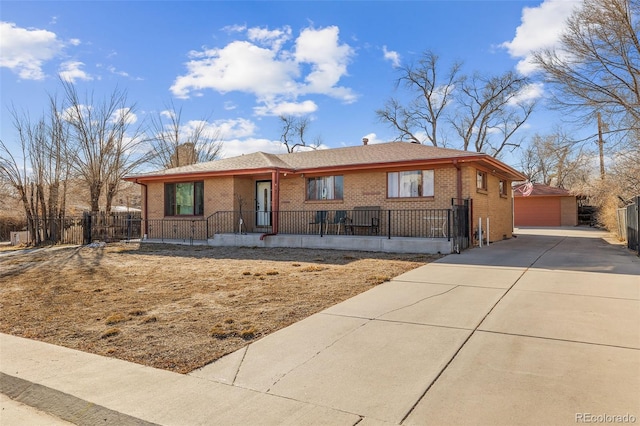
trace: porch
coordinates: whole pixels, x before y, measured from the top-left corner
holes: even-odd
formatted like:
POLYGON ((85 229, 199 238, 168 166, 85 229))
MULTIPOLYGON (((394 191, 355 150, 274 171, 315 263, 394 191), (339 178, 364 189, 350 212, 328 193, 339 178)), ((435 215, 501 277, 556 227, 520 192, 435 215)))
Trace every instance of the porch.
POLYGON ((221 247, 249 247, 272 248, 298 248, 380 252, 401 253, 446 254, 452 253, 452 241, 442 238, 422 238, 400 237, 389 238, 380 236, 338 235, 306 235, 284 234, 272 235, 262 239, 260 234, 218 234, 213 238, 207 240, 207 245, 221 247))
POLYGON ((412 253, 446 254, 463 250, 469 246, 470 228, 467 205, 455 205, 450 209, 389 210, 373 206, 363 206, 348 210, 278 211, 219 211, 204 219, 167 218, 158 220, 148 220, 143 224, 145 231, 144 240, 150 242, 161 242, 183 244, 202 244, 214 246, 245 247, 286 247, 412 253))

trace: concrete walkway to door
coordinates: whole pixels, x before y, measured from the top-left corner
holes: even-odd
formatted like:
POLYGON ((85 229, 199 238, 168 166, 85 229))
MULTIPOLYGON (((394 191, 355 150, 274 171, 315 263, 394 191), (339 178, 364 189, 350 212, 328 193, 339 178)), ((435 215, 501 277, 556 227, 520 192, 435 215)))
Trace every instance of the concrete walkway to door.
POLYGON ((268 336, 189 375, 180 375, 6 335, 0 335, 0 390, 16 402, 27 404, 74 423, 89 424, 98 418, 113 424, 225 424, 437 425, 554 425, 601 422, 640 422, 640 259, 619 245, 608 244, 605 233, 587 228, 517 230, 518 237, 447 257, 404 274, 373 289, 268 336))

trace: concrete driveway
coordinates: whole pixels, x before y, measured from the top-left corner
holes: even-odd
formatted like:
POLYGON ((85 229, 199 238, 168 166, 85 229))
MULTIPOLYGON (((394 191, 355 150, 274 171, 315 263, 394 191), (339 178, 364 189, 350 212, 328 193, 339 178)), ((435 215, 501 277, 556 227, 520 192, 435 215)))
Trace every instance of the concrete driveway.
POLYGON ((619 245, 608 244, 605 233, 587 228, 553 229, 517 229, 518 237, 450 256, 410 272, 260 340, 201 369, 185 376, 5 335, 0 335, 0 385, 13 402, 27 404, 74 423, 90 424, 100 418, 103 424, 209 424, 468 425, 565 424, 604 422, 640 422, 640 259, 619 245))

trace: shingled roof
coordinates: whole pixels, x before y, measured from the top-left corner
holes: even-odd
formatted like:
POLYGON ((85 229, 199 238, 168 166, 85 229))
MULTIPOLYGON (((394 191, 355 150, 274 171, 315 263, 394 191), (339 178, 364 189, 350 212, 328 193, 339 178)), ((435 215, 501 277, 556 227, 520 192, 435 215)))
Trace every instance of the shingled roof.
POLYGON ((384 166, 396 164, 422 162, 441 162, 445 160, 481 160, 498 166, 509 174, 519 176, 519 172, 485 154, 403 142, 390 142, 388 143, 364 145, 281 154, 271 154, 260 152, 186 166, 169 169, 127 177, 127 180, 143 180, 147 178, 169 177, 179 175, 199 174, 208 173, 215 174, 239 172, 261 171, 278 169, 282 171, 299 172, 306 172, 315 170, 361 168, 368 166, 384 166))
MULTIPOLYGON (((562 188, 554 187, 542 184, 533 184, 533 188, 531 194, 528 196, 573 196, 568 190, 562 188)), ((519 191, 514 191, 514 196, 519 197, 523 197, 523 194, 519 191)))

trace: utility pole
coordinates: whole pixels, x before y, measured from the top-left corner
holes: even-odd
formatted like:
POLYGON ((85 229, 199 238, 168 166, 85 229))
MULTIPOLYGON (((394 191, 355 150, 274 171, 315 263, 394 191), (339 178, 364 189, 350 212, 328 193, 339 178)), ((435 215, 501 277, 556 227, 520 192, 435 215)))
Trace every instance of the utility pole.
POLYGON ((605 178, 604 155, 604 151, 603 147, 604 143, 602 135, 602 124, 601 113, 599 112, 597 113, 598 125, 598 141, 599 149, 600 167, 600 171, 601 179, 605 178))

